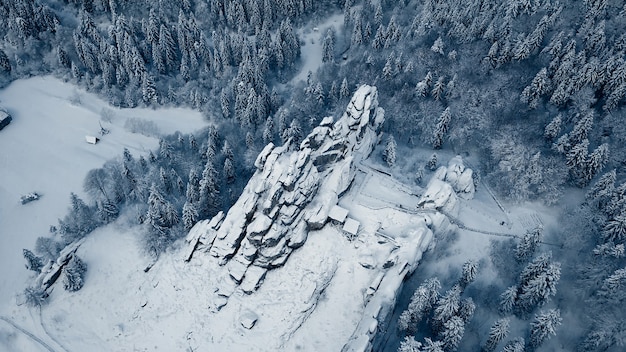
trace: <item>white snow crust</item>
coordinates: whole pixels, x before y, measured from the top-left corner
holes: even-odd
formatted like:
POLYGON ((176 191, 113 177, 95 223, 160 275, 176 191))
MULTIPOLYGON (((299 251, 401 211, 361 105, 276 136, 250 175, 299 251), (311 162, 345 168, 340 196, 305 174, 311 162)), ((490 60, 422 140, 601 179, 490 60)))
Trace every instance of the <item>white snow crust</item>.
MULTIPOLYGON (((95 96, 53 77, 35 77, 16 81, 0 91, 0 106, 7 108, 14 120, 0 132, 0 222, 0 266, 4 269, 0 273, 0 316, 18 319, 21 313, 15 313, 16 295, 25 288, 32 273, 24 269, 23 248, 33 249, 36 237, 48 235, 49 226, 57 223, 57 219, 65 215, 69 202, 69 193, 73 192, 86 199, 81 183, 89 170, 102 166, 105 161, 120 156, 126 146, 134 156, 144 155, 158 146, 158 136, 151 137, 127 131, 124 126, 129 117, 153 122, 162 133, 172 133, 178 130, 184 133, 194 132, 208 125, 200 113, 186 109, 119 109, 109 105, 95 96), (102 109, 110 109, 110 122, 102 121, 102 125, 111 131, 106 136, 99 136, 102 109), (20 196, 34 191, 42 195, 40 199, 24 205, 20 204, 20 196), (95 135, 102 138, 97 145, 86 144, 85 135, 95 135)), ((10 346, 4 346, 0 337, 0 350, 37 351, 40 346, 13 329, 18 336, 10 346)), ((21 323, 33 331, 32 318, 28 315, 21 323)), ((9 325, 0 321, 0 329, 12 329, 9 325)), ((55 342, 47 340, 53 347, 55 342)))

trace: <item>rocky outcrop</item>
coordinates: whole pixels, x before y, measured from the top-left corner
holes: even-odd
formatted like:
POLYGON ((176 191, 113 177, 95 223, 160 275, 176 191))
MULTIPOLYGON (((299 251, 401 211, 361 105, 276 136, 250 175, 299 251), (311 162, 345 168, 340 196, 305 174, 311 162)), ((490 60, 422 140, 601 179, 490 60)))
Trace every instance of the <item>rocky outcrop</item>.
POLYGON ((289 142, 282 146, 267 145, 258 156, 255 162, 256 171, 243 191, 241 196, 226 214, 219 213, 213 219, 200 221, 191 230, 186 239, 189 245, 184 260, 189 260, 200 252, 209 254, 220 259, 220 263, 228 268, 229 276, 217 292, 226 299, 239 284, 245 293, 252 293, 261 283, 267 270, 283 265, 293 250, 305 244, 309 230, 322 228, 327 220, 330 209, 350 186, 354 178, 355 162, 367 157, 379 140, 379 129, 384 120, 384 110, 378 107, 376 87, 362 86, 355 93, 342 117, 334 123, 332 117, 326 117, 298 147, 289 142))
POLYGON ((418 210, 415 216, 422 216, 424 220, 419 227, 408 233, 398 250, 387 260, 398 264, 376 277, 366 292, 367 297, 362 318, 352 336, 344 346, 341 352, 365 352, 382 350, 385 342, 376 337, 383 335, 393 314, 393 310, 396 305, 396 300, 402 288, 405 278, 416 269, 423 252, 427 249, 435 235, 440 235, 454 230, 449 217, 457 217, 459 213, 459 198, 470 199, 474 196, 474 187, 471 169, 466 168, 461 157, 457 156, 449 161, 447 168, 443 166, 438 169, 428 184, 418 203, 418 210))

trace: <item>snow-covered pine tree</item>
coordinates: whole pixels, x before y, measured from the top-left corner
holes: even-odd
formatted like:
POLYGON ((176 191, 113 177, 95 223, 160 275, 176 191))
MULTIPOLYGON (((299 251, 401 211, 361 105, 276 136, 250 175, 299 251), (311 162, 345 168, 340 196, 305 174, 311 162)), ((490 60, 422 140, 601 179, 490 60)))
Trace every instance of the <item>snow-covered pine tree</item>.
POLYGON ((562 116, 563 115, 559 114, 558 115, 554 117, 548 125, 546 125, 544 132, 544 138, 549 142, 553 141, 559 134, 561 131, 562 120, 562 116))
POLYGON ((220 193, 218 184, 218 175, 213 163, 214 162, 213 158, 208 158, 203 171, 201 180, 199 182, 200 187, 199 190, 199 196, 198 209, 199 218, 209 218, 218 212, 221 207, 221 203, 219 195, 220 193))
POLYGON ((444 343, 441 341, 434 340, 436 341, 434 341, 427 337, 424 340, 423 346, 422 348, 422 352, 444 352, 444 343))
POLYGON ((143 101, 147 104, 157 104, 157 92, 153 77, 147 73, 144 72, 142 79, 142 87, 141 85, 142 93, 142 97, 143 101))
POLYGON ((70 291, 78 291, 83 287, 84 283, 84 277, 87 270, 87 266, 75 253, 63 269, 63 285, 65 290, 70 291))
POLYGON ((444 44, 442 39, 440 35, 435 41, 433 45, 432 45, 430 49, 435 53, 437 53, 443 55, 444 55, 444 44))
POLYGON ((396 160, 397 150, 396 152, 397 146, 396 141, 392 135, 389 135, 383 154, 383 158, 389 167, 391 167, 395 165, 396 160))
POLYGON ((395 58, 393 50, 389 55, 385 64, 382 70, 382 74, 384 79, 386 80, 390 80, 394 75, 394 71, 393 62, 395 58))
POLYGON ((536 348, 542 344, 546 340, 550 337, 556 335, 556 328, 562 323, 562 319, 560 315, 560 310, 556 309, 552 309, 546 312, 542 312, 535 316, 535 320, 531 323, 530 340, 529 342, 532 347, 536 348))
POLYGON ((291 138, 291 145, 296 149, 299 145, 303 136, 302 135, 302 130, 299 123, 297 119, 293 119, 290 124, 288 128, 284 131, 281 137, 284 144, 291 138))
POLYGON ((440 149, 443 143, 443 139, 448 130, 451 119, 450 107, 447 107, 441 114, 433 132, 432 143, 434 149, 440 149))
POLYGON ((586 200, 596 202, 599 209, 603 209, 615 190, 615 184, 617 176, 615 168, 602 176, 589 190, 586 195, 586 200))
POLYGON ((404 340, 400 343, 400 345, 398 349, 398 352, 422 352, 422 344, 414 339, 414 337, 410 336, 405 336, 404 340))
POLYGON ((233 162, 230 158, 226 158, 224 162, 224 164, 223 173, 226 178, 227 183, 233 183, 235 180, 235 169, 233 163, 233 162))
POLYGON ((462 271, 462 275, 459 281, 461 288, 463 289, 472 282, 474 281, 478 273, 478 263, 474 260, 468 260, 463 264, 462 271))
POLYGON ((472 318, 476 308, 476 305, 471 297, 470 298, 464 299, 462 300, 459 308, 458 315, 464 322, 464 323, 468 323, 471 319, 472 318))
POLYGON ((5 52, 1 49, 0 50, 0 69, 6 73, 10 73, 11 71, 11 65, 8 57, 5 52))
POLYGON ((602 228, 602 236, 604 241, 608 242, 623 243, 626 239, 626 208, 622 213, 607 221, 606 225, 602 228))
POLYGON ((517 286, 511 286, 505 290, 500 296, 500 305, 499 309, 502 314, 508 314, 512 312, 515 306, 517 299, 517 293, 518 289, 517 286))
POLYGON ((182 208, 183 214, 182 213, 183 226, 185 231, 189 231, 195 224, 198 220, 198 213, 196 208, 194 204, 188 201, 186 201, 182 208))
POLYGON ((437 301, 439 297, 439 291, 441 288, 441 284, 437 278, 431 278, 419 286, 412 295, 410 302, 406 310, 399 316, 398 326, 401 331, 407 331, 411 333, 415 332, 417 325, 428 312, 430 312, 437 301))
POLYGON ((222 154, 223 154, 225 158, 232 160, 230 161, 234 160, 234 153, 232 148, 229 142, 225 138, 224 143, 222 149, 222 154))
POLYGON ((351 48, 355 48, 359 46, 363 43, 363 38, 362 19, 362 15, 360 11, 359 12, 355 17, 356 17, 355 21, 351 38, 351 48))
POLYGON ((549 298, 556 294, 556 287, 559 281, 561 273, 561 267, 559 262, 549 262, 544 268, 544 263, 538 263, 534 262, 528 265, 537 264, 537 267, 527 271, 528 267, 522 272, 517 298, 516 304, 522 312, 529 312, 536 307, 545 304, 549 298), (527 272, 532 270, 532 273, 527 272))
POLYGON ((334 61, 334 46, 335 38, 334 31, 330 28, 329 28, 324 39, 322 47, 322 62, 328 62, 333 63, 334 61))
POLYGON ((601 288, 598 293, 598 295, 612 302, 622 302, 626 297, 626 293, 624 289, 626 288, 626 268, 616 270, 609 276, 603 281, 601 288))
POLYGON ((524 352, 525 350, 525 341, 523 338, 519 337, 509 342, 503 347, 502 352, 524 352))
POLYGON ((439 336, 444 345, 443 346, 444 350, 449 351, 456 351, 461 340, 462 340, 465 330, 465 326, 464 322, 459 316, 453 316, 443 324, 443 329, 439 336))
POLYGON ((348 86, 347 78, 344 78, 340 87, 340 99, 344 99, 349 97, 350 93, 350 90, 348 86))
POLYGON ((373 49, 378 50, 379 50, 384 47, 384 46, 386 39, 385 29, 383 25, 381 23, 378 28, 375 35, 371 45, 373 49))
POLYGON ((483 352, 491 352, 495 350, 498 344, 502 341, 508 336, 509 332, 510 319, 506 318, 503 318, 496 321, 490 329, 489 332, 489 336, 485 344, 482 349, 483 352))
POLYGON ((596 176, 599 171, 601 171, 608 161, 609 152, 609 148, 608 144, 604 143, 596 148, 589 156, 588 160, 585 166, 584 173, 583 184, 586 185, 596 176))
POLYGON ((440 76, 437 81, 434 85, 431 94, 436 101, 437 101, 441 100, 444 96, 446 85, 444 82, 445 78, 444 76, 440 76))
POLYGON ((27 249, 23 249, 23 255, 26 261, 26 269, 34 271, 38 273, 40 272, 43 266, 43 263, 40 257, 36 256, 34 253, 27 249))
POLYGON ((264 144, 268 144, 274 140, 274 122, 272 116, 268 116, 266 120, 264 130, 263 128, 262 136, 264 144))
POLYGON ((429 159, 427 163, 427 166, 429 170, 433 171, 437 169, 438 165, 437 154, 435 153, 433 153, 429 159))
POLYGON ((434 310, 434 314, 433 318, 436 329, 440 331, 444 328, 444 323, 451 319, 452 317, 457 315, 460 307, 460 299, 461 289, 459 285, 455 285, 443 296, 437 301, 437 305, 434 310))
POLYGON ((534 229, 529 231, 525 234, 517 245, 515 249, 515 257, 518 262, 523 262, 534 255, 537 247, 541 240, 543 231, 543 227, 538 227, 534 229))

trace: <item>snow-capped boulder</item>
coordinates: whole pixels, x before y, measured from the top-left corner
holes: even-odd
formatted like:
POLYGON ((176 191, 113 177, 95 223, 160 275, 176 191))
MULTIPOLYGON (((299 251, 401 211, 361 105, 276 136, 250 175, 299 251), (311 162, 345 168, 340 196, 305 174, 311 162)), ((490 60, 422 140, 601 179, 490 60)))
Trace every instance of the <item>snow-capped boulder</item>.
POLYGON ((423 209, 440 210, 455 216, 458 214, 458 198, 452 186, 448 183, 433 177, 429 183, 425 191, 418 202, 418 206, 423 209))
POLYGON ((475 191, 473 176, 473 171, 465 166, 461 156, 458 155, 449 161, 447 167, 442 166, 435 173, 434 178, 444 181, 450 184, 459 196, 464 199, 472 199, 475 191))

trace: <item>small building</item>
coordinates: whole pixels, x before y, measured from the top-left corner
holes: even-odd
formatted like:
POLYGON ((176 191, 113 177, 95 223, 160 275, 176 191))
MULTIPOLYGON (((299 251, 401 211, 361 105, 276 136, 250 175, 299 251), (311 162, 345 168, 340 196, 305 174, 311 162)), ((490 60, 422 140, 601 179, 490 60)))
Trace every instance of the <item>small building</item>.
POLYGON ((346 219, 348 214, 348 210, 338 205, 336 205, 331 208, 329 212, 328 217, 330 220, 339 224, 343 224, 344 223, 346 219))
POLYGON ((349 218, 347 219, 346 219, 344 224, 343 227, 343 231, 351 238, 353 238, 357 236, 360 225, 360 223, 356 220, 349 218))
POLYGON ((0 108, 0 130, 1 130, 5 127, 12 121, 12 117, 11 116, 7 111, 2 108, 0 108))
POLYGON ((99 138, 95 137, 96 136, 91 136, 87 135, 86 137, 85 135, 86 142, 90 144, 95 144, 99 142, 99 138))

